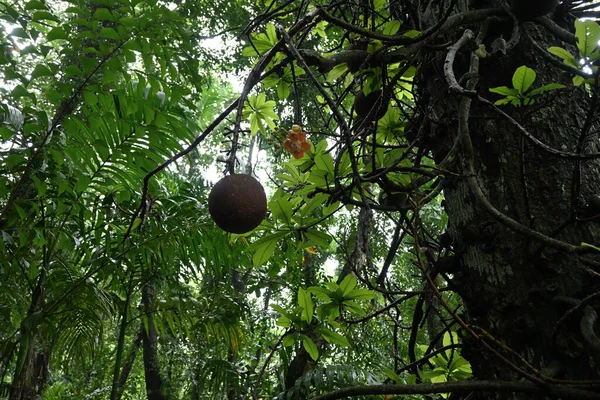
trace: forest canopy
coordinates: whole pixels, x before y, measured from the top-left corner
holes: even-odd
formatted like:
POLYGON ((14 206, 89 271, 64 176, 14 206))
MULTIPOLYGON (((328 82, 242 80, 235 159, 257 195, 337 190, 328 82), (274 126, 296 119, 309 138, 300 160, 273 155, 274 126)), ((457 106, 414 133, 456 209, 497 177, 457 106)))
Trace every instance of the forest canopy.
POLYGON ((600 399, 600 180, 600 49, 599 2, 595 0, 438 0, 308 1, 0 0, 0 389, 0 399, 194 399, 600 399))

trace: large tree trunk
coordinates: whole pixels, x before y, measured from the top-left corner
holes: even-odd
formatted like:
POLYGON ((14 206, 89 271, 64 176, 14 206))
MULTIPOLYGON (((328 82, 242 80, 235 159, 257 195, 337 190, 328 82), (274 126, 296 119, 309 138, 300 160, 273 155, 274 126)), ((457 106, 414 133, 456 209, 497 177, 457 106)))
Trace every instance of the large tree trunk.
MULTIPOLYGON (((560 250, 509 227, 507 223, 493 217, 469 185, 463 148, 461 159, 452 168, 459 174, 453 179, 449 173, 444 190, 445 206, 449 219, 448 231, 451 236, 457 267, 450 284, 462 296, 466 321, 472 326, 482 328, 507 347, 486 338, 487 343, 511 363, 504 361, 471 336, 466 338, 464 355, 472 364, 474 376, 479 379, 521 379, 524 375, 515 368, 536 375, 518 356, 546 374, 560 379, 575 380, 600 379, 597 368, 598 356, 584 338, 580 326, 584 312, 583 308, 561 322, 566 313, 587 296, 600 292, 599 265, 590 260, 594 255, 578 255, 560 250)), ((493 110, 473 99, 468 121, 469 136, 473 144, 473 165, 479 186, 493 207, 522 225, 569 244, 598 243, 600 228, 597 221, 575 221, 589 196, 600 193, 599 164, 597 160, 581 162, 581 178, 577 173, 577 162, 555 156, 528 140, 510 123, 493 110)), ((506 54, 480 59, 478 94, 489 99, 498 99, 487 90, 491 87, 510 86, 513 73, 519 66, 526 65, 537 72, 536 87, 553 82, 565 84, 567 88, 541 102, 519 108, 508 105, 502 108, 541 141, 560 151, 589 153, 598 151, 596 135, 581 136, 592 100, 584 89, 572 87, 570 77, 541 58, 522 35, 519 44, 506 54)), ((420 78, 422 91, 420 101, 421 109, 428 110, 426 125, 430 127, 426 140, 438 162, 450 151, 459 132, 458 116, 465 98, 449 92, 443 70, 445 53, 424 55, 420 78)), ((540 27, 529 23, 524 27, 543 49, 560 45, 576 54, 573 47, 561 42, 540 27)), ((453 69, 458 79, 469 70, 469 48, 457 54, 453 69)), ((502 26, 490 28, 490 34, 510 38, 510 30, 502 31, 502 26)), ((463 28, 447 39, 455 43, 463 33, 463 28)), ((478 394, 478 398, 495 398, 493 394, 478 394)), ((598 132, 597 120, 590 132, 598 132)), ((496 398, 509 398, 502 393, 496 398)))

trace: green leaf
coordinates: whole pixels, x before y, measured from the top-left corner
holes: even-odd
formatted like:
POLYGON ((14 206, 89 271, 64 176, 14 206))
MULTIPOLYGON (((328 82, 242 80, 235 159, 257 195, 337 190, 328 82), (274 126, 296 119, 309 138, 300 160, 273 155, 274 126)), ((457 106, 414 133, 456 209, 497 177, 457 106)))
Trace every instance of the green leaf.
POLYGON ((114 21, 115 19, 111 12, 111 11, 106 8, 98 8, 95 13, 94 12, 93 18, 100 20, 103 20, 114 21))
POLYGON ((376 11, 376 12, 381 10, 386 6, 387 2, 386 0, 374 0, 373 3, 374 11, 376 11))
POLYGON ((377 297, 377 293, 368 289, 355 289, 350 292, 344 296, 345 299, 360 300, 369 300, 373 299, 377 297))
POLYGON ((86 90, 87 91, 83 91, 83 95, 84 101, 87 105, 92 106, 98 103, 98 97, 96 94, 86 90))
POLYGON ((68 36, 66 32, 60 27, 53 27, 47 35, 47 40, 50 41, 61 39, 62 40, 67 40, 68 36))
POLYGON ((326 171, 332 175, 333 175, 334 171, 334 163, 332 155, 329 153, 323 153, 325 154, 320 154, 316 155, 314 159, 316 167, 320 170, 326 171))
POLYGON ((21 85, 18 85, 12 90, 11 95, 13 98, 17 99, 21 97, 27 97, 32 96, 32 93, 31 93, 21 85))
POLYGON ((27 10, 46 10, 48 9, 46 5, 42 2, 37 0, 33 0, 26 3, 25 8, 27 10))
POLYGON ((563 62, 574 67, 579 68, 579 64, 573 55, 565 49, 560 47, 553 46, 547 49, 550 53, 555 55, 563 59, 563 62))
POLYGON ((294 335, 286 335, 282 341, 282 345, 285 347, 289 347, 294 345, 295 341, 295 339, 294 335))
POLYGON ((104 28, 99 32, 98 37, 116 40, 116 41, 120 41, 122 39, 121 38, 117 32, 112 28, 111 28, 105 27, 107 28, 104 28))
POLYGON ((518 96, 518 93, 516 89, 505 87, 507 86, 500 86, 502 87, 489 88, 489 92, 500 94, 506 96, 518 96))
POLYGON ((286 225, 292 225, 292 210, 293 206, 289 201, 287 196, 281 197, 273 201, 269 202, 269 208, 272 212, 274 216, 283 220, 286 225))
POLYGON ((306 236, 311 242, 320 247, 324 249, 328 249, 333 237, 326 233, 313 228, 304 231, 306 236))
POLYGON ((48 67, 43 64, 37 64, 33 71, 31 75, 31 80, 33 80, 39 77, 48 76, 53 76, 54 74, 48 67))
POLYGON ((308 288, 308 291, 318 299, 326 302, 330 302, 331 300, 329 293, 331 292, 323 288, 315 286, 313 286, 308 288))
POLYGON ((341 64, 336 66, 327 74, 327 76, 326 81, 332 83, 344 74, 348 69, 347 65, 345 64, 341 64))
POLYGON ((82 70, 76 65, 70 65, 65 68, 65 76, 68 78, 72 76, 81 76, 84 74, 82 70))
POLYGON ((27 31, 20 27, 16 27, 10 32, 10 36, 14 37, 18 37, 26 39, 30 38, 29 37, 29 35, 27 31))
MULTIPOLYGON (((457 344, 458 342, 458 336, 456 332, 445 332, 443 338, 443 345, 444 347, 449 346, 453 344, 457 344)), ((447 355, 450 355, 453 350, 454 349, 449 349, 446 351, 447 355)))
POLYGON ((582 21, 576 18, 575 23, 577 44, 581 58, 586 58, 597 48, 600 37, 600 26, 595 21, 589 20, 582 21))
POLYGON ((317 346, 314 343, 309 337, 303 335, 303 346, 304 348, 313 360, 315 361, 317 360, 319 355, 317 346))
POLYGON ((264 264, 270 259, 274 252, 277 246, 278 241, 282 236, 275 234, 266 238, 266 239, 256 246, 253 257, 253 266, 257 267, 264 264))
POLYGON ((322 326, 318 326, 318 330, 326 341, 333 344, 336 344, 343 347, 350 347, 350 344, 346 337, 345 337, 340 334, 322 326))
POLYGON ((523 65, 516 70, 513 76, 512 80, 513 86, 517 91, 518 93, 523 94, 527 91, 536 79, 536 75, 535 71, 523 65))
POLYGON ((47 11, 37 11, 33 13, 33 21, 41 21, 48 20, 56 22, 60 22, 60 19, 54 15, 47 11))
POLYGON ((390 20, 383 25, 383 34, 388 35, 394 35, 397 33, 401 26, 401 22, 397 20, 390 20))
POLYGON ((277 87, 277 94, 279 99, 282 100, 286 99, 290 94, 290 89, 288 84, 284 82, 280 82, 277 87))
POLYGON ((535 89, 528 93, 528 96, 534 96, 544 92, 558 89, 562 89, 565 88, 565 85, 553 83, 551 83, 535 89))
POLYGON ((342 292, 343 296, 350 293, 356 286, 357 284, 357 280, 355 276, 351 274, 348 274, 343 280, 340 284, 340 288, 342 292))
POLYGON ((309 324, 312 322, 314 310, 314 305, 310 293, 303 289, 299 287, 298 294, 298 304, 302 309, 301 318, 309 324))
POLYGON ((287 328, 291 327, 292 324, 290 319, 284 316, 280 316, 277 321, 277 325, 282 327, 287 328))

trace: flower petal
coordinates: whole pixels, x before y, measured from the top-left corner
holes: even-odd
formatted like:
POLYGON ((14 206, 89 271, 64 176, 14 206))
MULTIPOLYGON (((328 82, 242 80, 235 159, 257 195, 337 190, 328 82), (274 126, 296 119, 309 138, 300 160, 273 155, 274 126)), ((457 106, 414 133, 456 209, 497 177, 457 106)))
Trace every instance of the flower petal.
POLYGON ((301 149, 303 152, 307 152, 311 150, 311 144, 308 142, 305 141, 301 143, 301 149))
POLYGON ((299 159, 303 157, 304 156, 304 152, 300 151, 302 152, 299 152, 293 153, 293 157, 297 159, 299 159))
POLYGON ((298 140, 302 142, 306 141, 306 132, 299 132, 298 135, 298 140))
POLYGON ((284 142, 284 149, 288 151, 291 151, 291 140, 287 139, 284 142))

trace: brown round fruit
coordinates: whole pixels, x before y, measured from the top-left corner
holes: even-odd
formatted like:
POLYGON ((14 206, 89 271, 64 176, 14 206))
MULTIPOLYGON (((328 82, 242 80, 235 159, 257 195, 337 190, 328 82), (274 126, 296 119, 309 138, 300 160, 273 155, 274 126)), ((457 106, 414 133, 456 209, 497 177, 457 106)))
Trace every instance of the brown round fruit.
POLYGON ((262 186, 256 179, 249 175, 241 174, 233 174, 225 177, 216 183, 210 192, 208 200, 209 211, 216 224, 222 229, 227 232, 239 234, 245 233, 250 231, 257 227, 265 217, 267 210, 267 204, 265 192, 262 186))
POLYGON ((386 114, 388 106, 388 99, 384 98, 382 90, 377 90, 365 95, 361 89, 355 96, 354 109, 359 118, 365 118, 369 115, 369 120, 374 121, 378 120, 386 114), (376 110, 371 111, 371 109, 376 107, 376 110))

